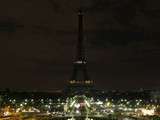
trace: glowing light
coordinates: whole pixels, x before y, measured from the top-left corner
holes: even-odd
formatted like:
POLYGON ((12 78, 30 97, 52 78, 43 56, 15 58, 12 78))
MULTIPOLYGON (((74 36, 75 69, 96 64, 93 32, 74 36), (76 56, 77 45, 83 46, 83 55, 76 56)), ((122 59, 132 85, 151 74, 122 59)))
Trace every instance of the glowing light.
POLYGON ((72 107, 76 101, 74 100, 70 105, 70 107, 72 107))
POLYGON ((86 64, 86 62, 84 61, 77 61, 73 63, 82 64, 86 64))
POLYGON ((107 102, 106 105, 108 107, 112 104, 109 102, 107 102))
POLYGON ((6 111, 2 114, 5 116, 8 116, 12 114, 8 111, 6 111))
POLYGON ((73 105, 78 109, 80 106, 79 102, 78 104, 73 105))
POLYGON ((80 111, 78 110, 76 110, 76 114, 80 114, 80 111))
POLYGON ((88 107, 90 107, 90 105, 88 101, 86 99, 85 102, 88 107))
POLYGON ((146 116, 147 115, 151 115, 149 116, 154 115, 155 110, 153 109, 149 110, 142 108, 141 110, 143 115, 146 116))
POLYGON ((104 103, 101 101, 96 102, 97 105, 102 105, 104 103))

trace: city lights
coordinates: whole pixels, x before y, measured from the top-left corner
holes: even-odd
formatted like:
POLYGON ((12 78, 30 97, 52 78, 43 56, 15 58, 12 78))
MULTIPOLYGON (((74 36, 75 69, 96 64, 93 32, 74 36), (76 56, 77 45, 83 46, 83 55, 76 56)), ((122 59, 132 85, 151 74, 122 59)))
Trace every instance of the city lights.
POLYGON ((1 103, 1 107, 0 112, 1 118, 6 117, 10 117, 31 115, 34 114, 38 116, 57 117, 69 117, 68 120, 70 119, 74 119, 79 116, 87 116, 87 119, 90 120, 95 117, 98 117, 105 118, 122 116, 125 117, 129 117, 128 116, 136 118, 144 118, 150 116, 150 117, 155 116, 160 117, 160 112, 158 112, 160 108, 159 99, 154 100, 154 99, 150 100, 140 99, 129 99, 123 98, 119 99, 107 98, 99 99, 101 98, 92 97, 88 97, 84 95, 78 95, 67 97, 49 98, 38 98, 40 99, 28 98, 20 99, 15 97, 10 99, 10 96, 5 95, 5 96, 1 95, 2 100, 1 103))

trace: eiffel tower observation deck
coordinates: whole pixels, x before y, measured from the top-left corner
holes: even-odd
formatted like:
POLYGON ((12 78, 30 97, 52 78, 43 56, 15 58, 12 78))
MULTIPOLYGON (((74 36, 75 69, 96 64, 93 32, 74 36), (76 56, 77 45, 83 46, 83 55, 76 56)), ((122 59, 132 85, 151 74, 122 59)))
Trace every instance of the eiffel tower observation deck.
POLYGON ((68 86, 71 91, 75 91, 79 92, 82 91, 91 90, 93 87, 94 82, 90 78, 87 71, 87 61, 85 53, 84 40, 83 23, 83 14, 82 10, 79 10, 78 13, 78 37, 76 49, 76 54, 75 59, 73 63, 73 72, 70 80, 69 81, 69 86, 68 86))

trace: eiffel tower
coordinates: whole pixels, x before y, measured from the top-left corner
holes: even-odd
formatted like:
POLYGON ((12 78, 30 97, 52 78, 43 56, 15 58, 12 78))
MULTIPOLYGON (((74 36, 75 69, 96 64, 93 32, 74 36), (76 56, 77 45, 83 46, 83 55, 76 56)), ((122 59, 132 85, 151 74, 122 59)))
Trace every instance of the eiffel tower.
POLYGON ((84 90, 88 89, 87 90, 93 87, 93 80, 90 80, 89 75, 88 77, 87 66, 87 60, 85 54, 84 42, 83 29, 83 14, 82 10, 79 10, 78 13, 78 38, 76 50, 76 55, 75 59, 73 63, 73 72, 71 78, 71 80, 69 80, 69 87, 72 89, 80 90, 84 90))

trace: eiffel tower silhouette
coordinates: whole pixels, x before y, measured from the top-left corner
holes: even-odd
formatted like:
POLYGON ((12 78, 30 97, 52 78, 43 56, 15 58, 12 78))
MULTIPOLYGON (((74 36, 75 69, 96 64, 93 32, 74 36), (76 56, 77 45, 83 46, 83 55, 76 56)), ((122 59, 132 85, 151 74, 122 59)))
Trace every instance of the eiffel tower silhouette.
POLYGON ((81 89, 83 88, 88 89, 92 87, 93 87, 93 80, 90 79, 88 75, 87 68, 87 59, 86 59, 84 43, 82 42, 84 42, 84 38, 83 33, 84 35, 83 28, 83 14, 82 10, 79 10, 78 13, 78 38, 76 50, 76 55, 75 59, 73 63, 73 72, 70 80, 69 81, 69 86, 72 88, 77 88, 75 89, 79 88, 81 89))

